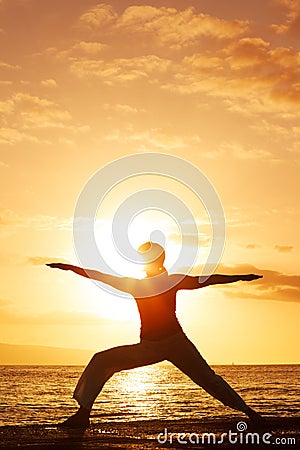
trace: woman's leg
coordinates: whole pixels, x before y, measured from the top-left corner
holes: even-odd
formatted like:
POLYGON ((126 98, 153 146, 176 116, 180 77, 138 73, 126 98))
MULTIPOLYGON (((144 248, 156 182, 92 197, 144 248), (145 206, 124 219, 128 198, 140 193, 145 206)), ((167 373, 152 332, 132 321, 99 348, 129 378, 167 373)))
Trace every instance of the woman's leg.
POLYGON ((260 415, 251 409, 230 385, 220 376, 216 374, 203 358, 194 345, 185 335, 182 335, 175 346, 170 347, 168 358, 173 364, 211 395, 220 401, 225 405, 245 413, 253 420, 259 419, 260 415))
POLYGON ((73 396, 79 403, 80 407, 76 414, 65 421, 62 425, 65 426, 84 427, 89 425, 89 417, 92 406, 96 398, 99 394, 105 383, 115 372, 131 369, 151 364, 161 361, 164 359, 161 349, 157 344, 149 341, 142 341, 138 344, 121 346, 100 352, 94 355, 85 369, 80 378, 75 389, 73 396))

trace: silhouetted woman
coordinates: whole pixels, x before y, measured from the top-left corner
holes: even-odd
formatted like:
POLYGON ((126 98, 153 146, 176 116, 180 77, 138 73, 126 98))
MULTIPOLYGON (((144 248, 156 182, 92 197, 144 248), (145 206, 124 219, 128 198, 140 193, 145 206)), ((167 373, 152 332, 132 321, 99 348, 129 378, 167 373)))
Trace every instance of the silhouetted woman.
POLYGON ((113 348, 95 354, 83 372, 78 382, 73 395, 80 407, 77 412, 60 425, 68 427, 88 427, 92 405, 106 382, 114 373, 156 363, 167 359, 206 391, 225 405, 243 412, 252 420, 258 421, 263 418, 245 403, 243 399, 234 391, 224 379, 213 371, 200 354, 194 345, 184 333, 176 315, 176 294, 178 290, 187 289, 199 289, 210 285, 230 283, 238 281, 251 281, 262 277, 254 274, 242 275, 221 275, 215 274, 201 282, 201 277, 178 274, 169 275, 164 266, 165 251, 159 244, 148 242, 140 246, 138 250, 144 259, 146 277, 141 279, 118 277, 92 270, 61 263, 52 263, 47 266, 64 270, 70 270, 84 277, 91 278, 109 285, 121 291, 131 294, 137 303, 141 321, 140 342, 133 345, 126 345, 113 348))

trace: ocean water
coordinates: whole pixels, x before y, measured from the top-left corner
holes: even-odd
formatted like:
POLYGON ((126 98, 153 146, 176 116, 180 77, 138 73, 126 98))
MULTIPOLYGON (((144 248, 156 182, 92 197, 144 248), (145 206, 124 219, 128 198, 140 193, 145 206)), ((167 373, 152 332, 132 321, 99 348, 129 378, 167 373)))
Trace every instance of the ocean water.
MULTIPOLYGON (((103 421, 127 421, 157 419, 170 419, 215 417, 222 418, 241 414, 224 406, 196 385, 185 375, 169 363, 164 362, 154 365, 117 373, 108 381, 95 403, 92 414, 92 422, 103 421)), ((77 403, 71 397, 78 378, 83 370, 82 366, 0 366, 0 425, 15 425, 57 423, 76 411, 77 403)), ((267 416, 280 416, 291 417, 300 416, 300 365, 238 365, 234 366, 213 366, 215 371, 226 379, 229 383, 244 399, 247 403, 267 416)))

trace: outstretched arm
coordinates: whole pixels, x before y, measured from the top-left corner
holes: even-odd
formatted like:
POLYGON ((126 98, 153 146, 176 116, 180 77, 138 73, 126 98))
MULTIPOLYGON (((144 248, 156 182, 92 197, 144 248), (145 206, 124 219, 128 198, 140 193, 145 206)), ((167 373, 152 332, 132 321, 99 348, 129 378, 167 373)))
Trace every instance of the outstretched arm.
POLYGON ((235 275, 234 275, 212 274, 204 283, 205 286, 217 284, 226 284, 235 282, 240 281, 251 281, 262 278, 264 276, 252 274, 236 275, 235 275))
POLYGON ((234 275, 212 274, 209 278, 196 276, 186 276, 179 284, 179 289, 196 289, 212 285, 219 284, 226 284, 235 282, 240 281, 252 281, 263 277, 260 275, 250 274, 238 275, 234 275))
POLYGON ((69 270, 81 276, 99 281, 109 285, 116 289, 123 291, 128 292, 130 291, 130 287, 132 287, 132 282, 135 280, 131 278, 119 277, 97 271, 96 270, 86 269, 68 264, 60 263, 51 263, 46 265, 50 267, 68 271, 69 270))

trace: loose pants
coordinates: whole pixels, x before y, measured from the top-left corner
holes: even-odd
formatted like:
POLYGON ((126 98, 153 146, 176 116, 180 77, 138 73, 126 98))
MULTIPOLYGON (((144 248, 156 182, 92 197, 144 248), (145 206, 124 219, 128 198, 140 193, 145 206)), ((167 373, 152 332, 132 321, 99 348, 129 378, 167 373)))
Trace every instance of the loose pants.
POLYGON ((80 378, 75 389, 73 396, 81 406, 87 409, 91 409, 94 402, 107 380, 115 373, 123 370, 127 370, 160 362, 164 360, 168 360, 172 363, 198 385, 225 405, 237 410, 244 411, 248 408, 243 400, 229 385, 223 378, 215 373, 202 357, 192 342, 187 338, 183 332, 181 332, 162 340, 156 341, 143 340, 139 343, 131 345, 126 345, 113 348, 95 354, 85 369, 80 378))

